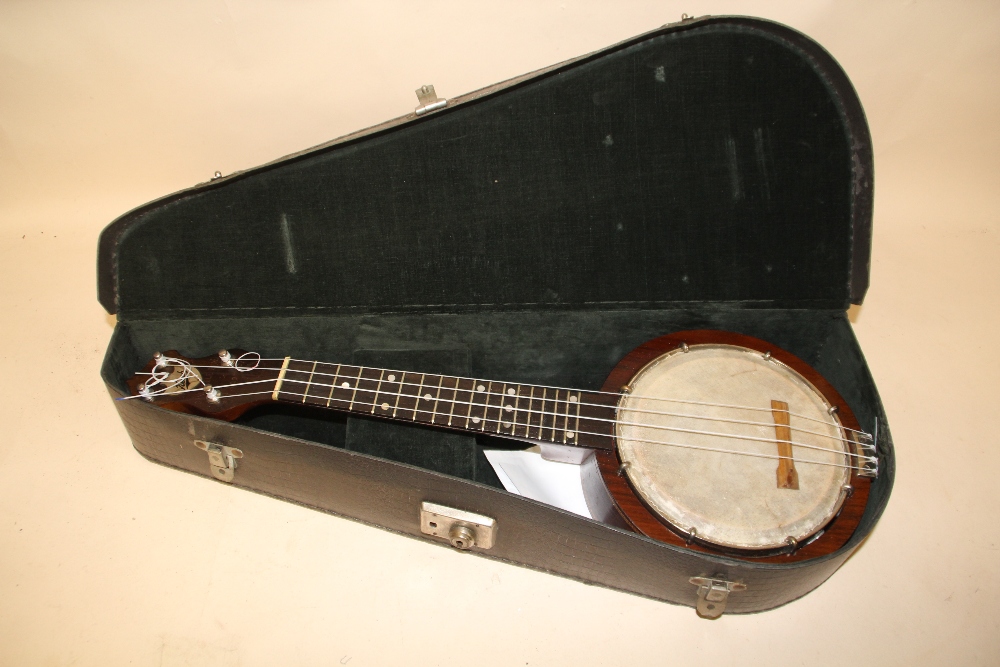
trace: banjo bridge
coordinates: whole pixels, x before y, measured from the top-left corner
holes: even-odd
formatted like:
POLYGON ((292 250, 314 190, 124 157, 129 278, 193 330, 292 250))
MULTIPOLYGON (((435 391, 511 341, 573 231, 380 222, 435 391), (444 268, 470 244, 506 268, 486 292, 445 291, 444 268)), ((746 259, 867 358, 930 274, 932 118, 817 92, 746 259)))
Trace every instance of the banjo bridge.
POLYGON ((772 415, 775 424, 776 438, 779 458, 776 472, 777 488, 799 490, 799 478, 795 467, 793 455, 789 408, 787 402, 771 400, 772 415))

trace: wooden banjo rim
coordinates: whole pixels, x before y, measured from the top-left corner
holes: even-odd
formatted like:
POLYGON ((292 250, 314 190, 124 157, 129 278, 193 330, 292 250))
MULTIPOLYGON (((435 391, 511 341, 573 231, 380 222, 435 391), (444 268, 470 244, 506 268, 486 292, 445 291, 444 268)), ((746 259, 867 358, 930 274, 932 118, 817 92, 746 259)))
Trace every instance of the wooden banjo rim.
MULTIPOLYGON (((621 462, 617 451, 597 450, 596 456, 604 482, 619 512, 634 530, 659 541, 697 551, 754 559, 759 562, 792 562, 825 556, 844 546, 856 530, 866 506, 870 490, 871 479, 858 474, 857 470, 851 470, 850 483, 853 491, 844 501, 839 512, 821 529, 822 534, 792 551, 791 548, 756 550, 727 548, 691 538, 683 528, 673 525, 652 511, 633 488, 627 474, 619 474, 621 462)), ((847 403, 831 384, 809 365, 794 355, 763 340, 735 333, 713 330, 694 330, 679 332, 654 339, 633 350, 618 363, 602 387, 603 392, 619 393, 640 372, 655 359, 682 346, 708 344, 737 346, 765 353, 770 352, 772 357, 802 375, 838 412, 838 416, 844 428, 860 430, 860 426, 847 403)))

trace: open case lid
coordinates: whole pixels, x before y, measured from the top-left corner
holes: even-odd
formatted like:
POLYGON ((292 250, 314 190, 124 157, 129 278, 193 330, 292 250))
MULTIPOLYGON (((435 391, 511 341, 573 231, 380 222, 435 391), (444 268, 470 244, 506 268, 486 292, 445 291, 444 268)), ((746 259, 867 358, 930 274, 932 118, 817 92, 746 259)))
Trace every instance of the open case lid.
POLYGON ((868 286, 872 205, 872 151, 869 131, 857 96, 841 67, 819 45, 789 28, 756 19, 718 17, 670 25, 584 57, 449 101, 443 108, 408 116, 258 168, 234 174, 163 198, 124 215, 102 231, 99 250, 99 299, 108 311, 129 318, 299 314, 559 308, 575 309, 692 306, 708 302, 791 308, 842 308, 861 301, 868 286))

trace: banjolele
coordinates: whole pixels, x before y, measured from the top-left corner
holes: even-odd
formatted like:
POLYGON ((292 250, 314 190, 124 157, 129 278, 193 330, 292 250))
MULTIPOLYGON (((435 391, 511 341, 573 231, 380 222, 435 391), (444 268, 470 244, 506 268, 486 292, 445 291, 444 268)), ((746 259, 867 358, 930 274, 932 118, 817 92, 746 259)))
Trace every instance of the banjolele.
POLYGON ((600 392, 284 358, 264 358, 253 352, 223 350, 211 358, 187 359, 174 352, 159 353, 129 383, 132 395, 120 400, 143 399, 168 409, 232 421, 251 408, 274 401, 315 406, 360 415, 465 432, 487 433, 541 445, 543 457, 570 460, 566 453, 594 454, 611 504, 626 526, 651 538, 688 549, 757 561, 785 562, 820 557, 846 544, 860 522, 878 466, 874 438, 860 428, 848 404, 824 378, 799 358, 764 341, 730 332, 702 330, 681 332, 657 338, 633 350, 614 368, 600 392))

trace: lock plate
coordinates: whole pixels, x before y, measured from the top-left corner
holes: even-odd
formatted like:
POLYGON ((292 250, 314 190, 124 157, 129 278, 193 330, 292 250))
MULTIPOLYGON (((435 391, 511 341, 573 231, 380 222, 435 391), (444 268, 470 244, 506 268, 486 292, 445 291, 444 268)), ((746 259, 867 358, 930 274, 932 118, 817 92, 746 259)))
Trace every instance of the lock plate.
POLYGON ((493 546, 497 527, 496 521, 490 517, 429 502, 422 502, 420 514, 421 533, 445 539, 457 548, 465 550, 473 547, 483 550, 488 550, 493 546))

